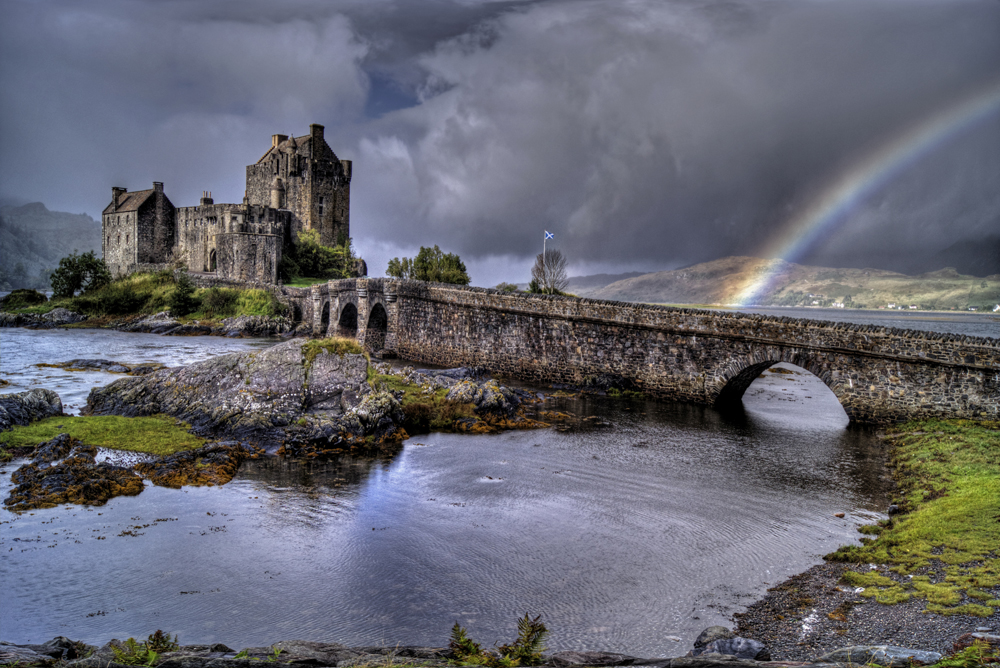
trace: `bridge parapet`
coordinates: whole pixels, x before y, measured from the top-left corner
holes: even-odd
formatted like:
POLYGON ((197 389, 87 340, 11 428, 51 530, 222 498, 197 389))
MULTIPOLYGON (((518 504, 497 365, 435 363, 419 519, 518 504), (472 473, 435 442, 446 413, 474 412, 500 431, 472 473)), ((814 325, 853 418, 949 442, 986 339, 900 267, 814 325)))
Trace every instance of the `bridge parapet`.
POLYGON ((419 362, 447 365, 481 365, 495 372, 537 382, 581 383, 598 376, 612 376, 657 396, 709 404, 738 402, 749 383, 767 367, 784 360, 812 371, 832 389, 852 419, 870 422, 889 422, 910 417, 957 416, 1000 419, 1000 340, 801 319, 543 295, 512 294, 489 289, 391 279, 351 279, 329 283, 329 290, 345 299, 355 294, 360 317, 364 300, 367 316, 358 319, 358 340, 419 362), (383 339, 369 338, 366 332, 373 302, 380 303, 386 313, 383 339))

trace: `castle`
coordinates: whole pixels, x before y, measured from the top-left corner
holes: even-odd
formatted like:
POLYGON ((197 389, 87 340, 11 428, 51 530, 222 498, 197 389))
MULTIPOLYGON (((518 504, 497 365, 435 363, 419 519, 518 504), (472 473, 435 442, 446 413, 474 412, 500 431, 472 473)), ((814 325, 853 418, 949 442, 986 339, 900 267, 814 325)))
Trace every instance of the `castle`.
POLYGON ((246 190, 242 204, 215 204, 209 191, 204 192, 198 206, 175 207, 165 194, 162 182, 153 182, 153 189, 131 192, 121 187, 112 187, 112 201, 102 212, 103 258, 114 277, 145 270, 157 270, 172 262, 183 261, 192 272, 214 272, 218 278, 275 285, 283 249, 302 230, 319 230, 321 244, 329 246, 344 242, 350 237, 349 212, 351 161, 338 159, 323 137, 324 126, 313 123, 307 136, 273 135, 270 149, 254 164, 246 167, 246 190))

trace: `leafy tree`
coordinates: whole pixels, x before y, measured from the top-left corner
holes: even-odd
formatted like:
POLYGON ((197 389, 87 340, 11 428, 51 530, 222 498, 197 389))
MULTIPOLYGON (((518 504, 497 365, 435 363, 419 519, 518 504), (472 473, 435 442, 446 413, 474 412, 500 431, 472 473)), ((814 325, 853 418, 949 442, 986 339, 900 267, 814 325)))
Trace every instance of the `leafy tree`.
POLYGON ((338 245, 332 247, 321 245, 319 230, 311 229, 300 232, 295 241, 283 256, 279 270, 282 280, 290 280, 296 277, 323 278, 336 279, 353 277, 357 258, 350 239, 341 234, 338 245))
POLYGON ((550 294, 561 294, 569 284, 566 269, 567 261, 560 251, 547 249, 542 254, 538 254, 532 270, 532 288, 528 291, 540 292, 550 294))
POLYGON ((112 278, 103 259, 97 258, 92 250, 82 254, 74 253, 61 259, 58 268, 52 273, 50 281, 55 298, 73 297, 79 291, 86 292, 94 290, 109 284, 112 278))
POLYGON ((502 292, 513 293, 518 291, 517 285, 510 283, 506 282, 502 282, 493 288, 502 292))
POLYGON ((471 282, 465 266, 457 254, 443 253, 436 244, 433 248, 422 247, 415 258, 394 258, 390 261, 386 272, 388 276, 426 281, 466 285, 471 282))
POLYGON ((169 299, 169 305, 171 313, 176 316, 184 316, 196 310, 201 303, 195 296, 195 287, 190 278, 186 272, 182 272, 179 276, 175 287, 169 299))

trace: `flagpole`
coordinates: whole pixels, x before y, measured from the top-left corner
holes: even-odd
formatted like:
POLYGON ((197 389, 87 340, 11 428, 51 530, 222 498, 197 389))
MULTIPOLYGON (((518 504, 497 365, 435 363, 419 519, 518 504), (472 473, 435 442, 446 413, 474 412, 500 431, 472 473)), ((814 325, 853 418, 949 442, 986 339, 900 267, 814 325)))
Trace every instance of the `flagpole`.
POLYGON ((547 283, 547 273, 545 264, 546 256, 545 258, 547 235, 548 237, 547 231, 543 230, 543 251, 542 258, 543 280, 543 285, 542 288, 544 292, 547 288, 544 284, 547 283))

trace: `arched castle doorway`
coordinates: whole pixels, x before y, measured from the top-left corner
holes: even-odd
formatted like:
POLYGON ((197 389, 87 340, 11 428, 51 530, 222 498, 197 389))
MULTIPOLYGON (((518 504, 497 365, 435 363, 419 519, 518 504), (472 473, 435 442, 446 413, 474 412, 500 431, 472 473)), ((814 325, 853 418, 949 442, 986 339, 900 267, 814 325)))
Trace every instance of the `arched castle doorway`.
POLYGON ((363 343, 363 347, 370 352, 379 352, 385 347, 385 343, 388 325, 388 315, 384 306, 379 303, 375 303, 371 309, 365 333, 365 339, 363 343))
POLYGON ((357 307, 353 303, 348 303, 343 306, 337 325, 336 336, 355 339, 357 337, 358 317, 357 307))

